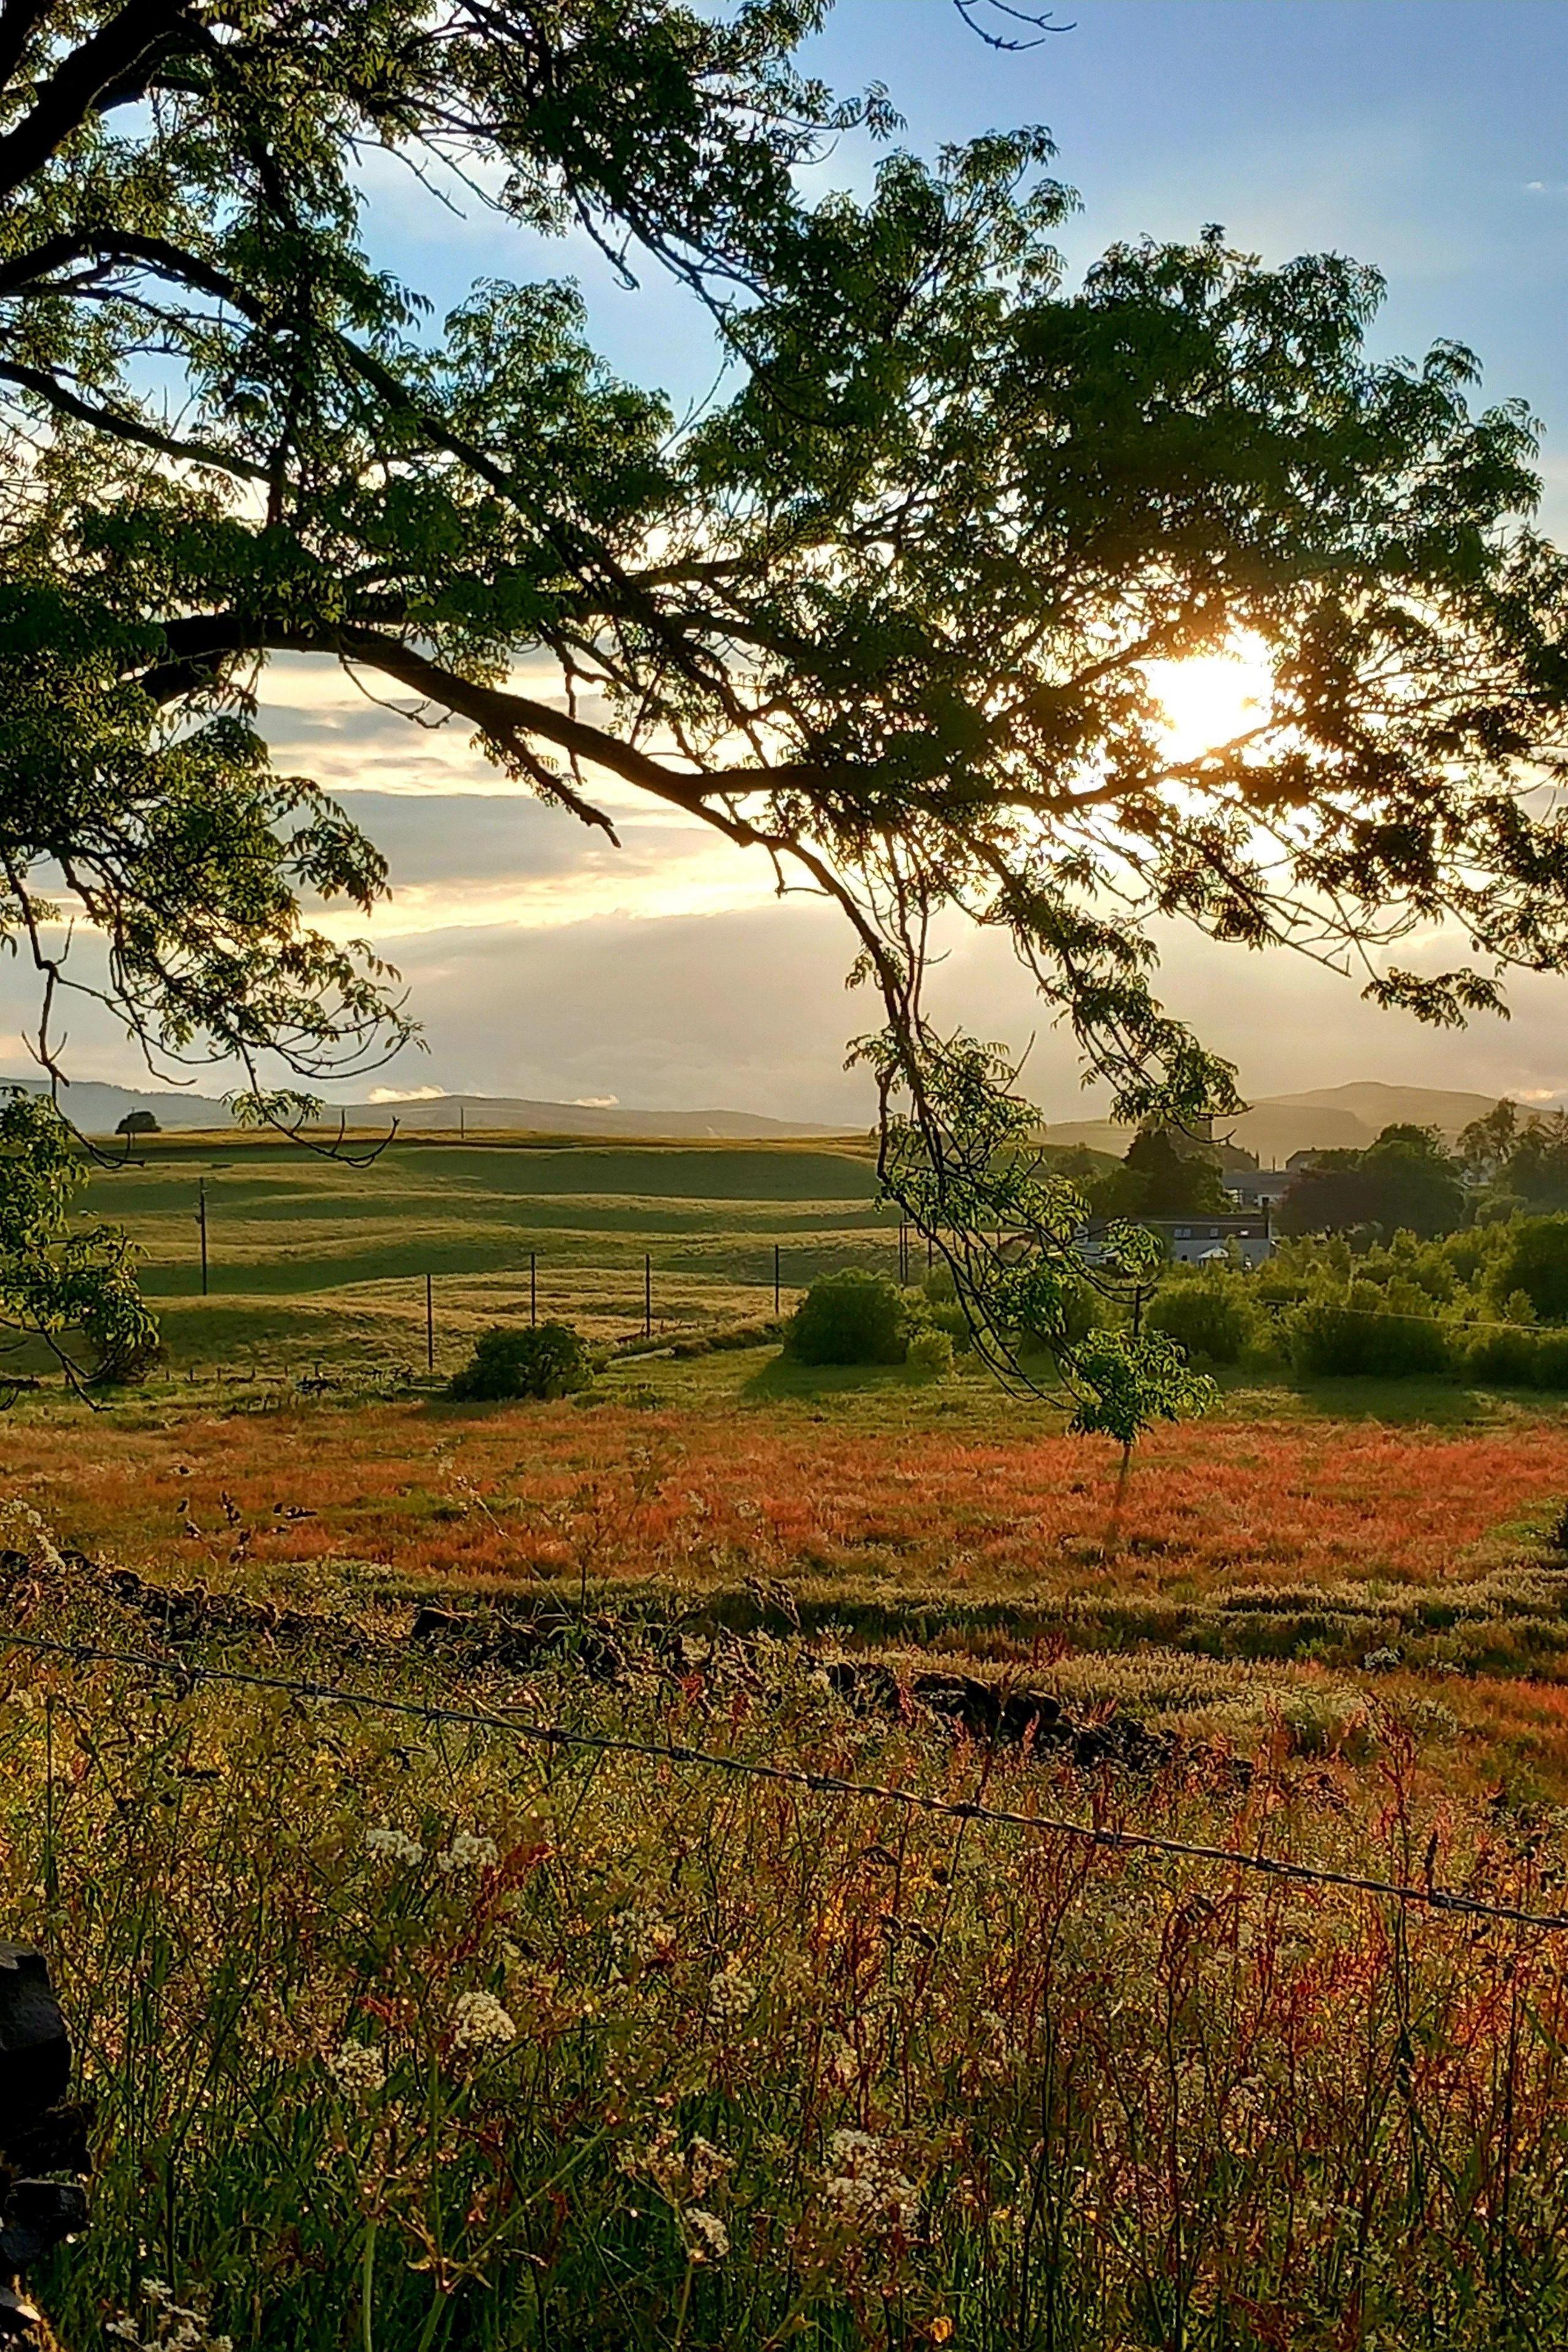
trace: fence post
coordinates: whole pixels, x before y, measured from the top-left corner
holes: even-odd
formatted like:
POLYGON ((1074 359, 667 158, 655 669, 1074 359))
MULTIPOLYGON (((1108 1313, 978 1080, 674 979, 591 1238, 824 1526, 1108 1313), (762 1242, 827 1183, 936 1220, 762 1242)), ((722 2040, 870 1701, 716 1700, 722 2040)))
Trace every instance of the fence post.
POLYGON ((427 1271, 425 1276, 426 1354, 427 1371, 433 1373, 434 1368, 433 1282, 431 1274, 427 1271))
POLYGON ((644 1338, 651 1338, 652 1316, 651 1253, 645 1253, 645 1302, 644 1338))
POLYGON ((72 2063, 70 2042, 42 1951, 0 1942, 0 2156, 5 2159, 5 2179, 0 2193, 0 2335, 9 2341, 39 2347, 55 2343, 46 2323, 25 2292, 23 2273, 62 2241, 79 2234, 87 2227, 88 2108, 68 2103, 72 2063))
POLYGON ((776 1320, 781 1313, 781 1254, 780 1245, 775 1242, 773 1248, 773 1312, 776 1320))
POLYGON ((208 1250, 206 1194, 205 1177, 199 1180, 197 1219, 200 1239, 201 1296, 208 1296, 208 1250))
POLYGON ((538 1319, 537 1265, 537 1250, 530 1250, 530 1307, 531 1325, 536 1326, 538 1319))

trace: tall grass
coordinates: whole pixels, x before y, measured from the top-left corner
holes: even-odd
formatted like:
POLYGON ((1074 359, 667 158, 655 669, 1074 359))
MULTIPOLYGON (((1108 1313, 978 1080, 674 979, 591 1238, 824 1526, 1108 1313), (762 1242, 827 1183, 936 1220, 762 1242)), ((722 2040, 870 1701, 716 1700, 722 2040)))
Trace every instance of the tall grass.
MULTIPOLYGON (((244 2345, 366 2352, 642 2352, 643 2347, 1482 2347, 1556 2342, 1568 2324, 1568 2001, 1563 1935, 1408 1911, 1333 1888, 1308 1887, 616 1757, 562 1761, 497 1732, 379 1719, 266 1696, 148 1687, 110 1670, 13 1668, 0 1724, 0 1808, 13 1933, 35 1934, 54 1954, 100 2119, 95 2228, 46 2282, 65 2336, 91 2347, 150 2274, 244 2345)), ((1099 1805, 1104 1816, 1408 1878, 1423 1869, 1501 1898, 1555 1907, 1563 1856, 1552 1824, 1420 1808, 1398 1718, 1383 1721, 1369 1801, 1340 1777, 1261 1754, 1249 1789, 1204 1767, 1097 1791, 844 1716, 802 1658, 717 1657, 680 1690, 584 1698, 582 1683, 532 1685, 534 1708, 1007 1804, 1099 1805)))

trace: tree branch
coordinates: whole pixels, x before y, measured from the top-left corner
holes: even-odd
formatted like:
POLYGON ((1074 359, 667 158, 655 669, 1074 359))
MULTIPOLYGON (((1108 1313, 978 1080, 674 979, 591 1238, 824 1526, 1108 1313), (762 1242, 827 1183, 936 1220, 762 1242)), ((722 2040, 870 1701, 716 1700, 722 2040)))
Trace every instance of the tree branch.
POLYGON ((201 444, 186 443, 145 425, 128 411, 97 406, 83 400, 45 372, 7 360, 0 362, 0 377, 34 394, 60 414, 121 439, 184 462, 216 468, 247 478, 268 479, 266 467, 201 444))
MULTIPOLYGON (((112 88, 123 96, 126 83, 140 72, 144 79, 172 42, 184 15, 184 0, 128 0, 119 12, 67 57, 50 79, 39 87, 33 109, 7 132, 0 135, 0 192, 12 194, 50 160, 68 136, 97 110, 103 97, 112 88)), ((17 11, 23 42, 30 29, 26 4, 17 11)), ((12 26, 10 38, 16 42, 16 27, 12 26)))

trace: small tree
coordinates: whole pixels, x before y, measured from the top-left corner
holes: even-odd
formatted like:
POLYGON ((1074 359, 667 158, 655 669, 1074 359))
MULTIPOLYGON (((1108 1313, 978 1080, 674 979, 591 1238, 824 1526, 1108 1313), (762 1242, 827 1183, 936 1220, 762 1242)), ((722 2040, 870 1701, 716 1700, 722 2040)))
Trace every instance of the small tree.
POLYGON ((470 1361, 449 1381, 448 1393, 455 1401, 479 1402, 555 1398, 585 1386, 591 1375, 590 1359, 583 1339, 571 1327, 553 1320, 514 1330, 497 1327, 480 1336, 470 1361))
POLYGON ((826 1276, 815 1282, 787 1324, 785 1351, 799 1362, 814 1365, 879 1364, 903 1361, 908 1341, 904 1304, 898 1287, 884 1276, 853 1267, 826 1276))
POLYGON ((132 1273, 132 1248, 121 1230, 105 1224, 78 1225, 71 1210, 88 1175, 81 1150, 69 1126, 48 1100, 12 1088, 0 1098, 0 1326, 25 1339, 39 1340, 54 1354, 70 1385, 139 1378, 153 1361, 158 1347, 157 1326, 142 1299, 132 1273), (66 1344, 74 1335, 86 1342, 95 1360, 85 1376, 66 1344))
POLYGON ((125 1115, 118 1123, 115 1130, 116 1134, 127 1139, 162 1132, 160 1123, 151 1110, 137 1108, 125 1115))

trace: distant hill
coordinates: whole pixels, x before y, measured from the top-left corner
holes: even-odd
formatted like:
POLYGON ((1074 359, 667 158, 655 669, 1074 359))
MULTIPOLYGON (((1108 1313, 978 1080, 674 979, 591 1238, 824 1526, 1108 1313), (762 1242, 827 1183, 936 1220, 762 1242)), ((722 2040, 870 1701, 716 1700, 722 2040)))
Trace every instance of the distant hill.
MULTIPOLYGON (((688 1112, 644 1110, 619 1106, 583 1105, 468 1094, 394 1102, 329 1105, 325 1117, 335 1126, 340 1108, 349 1128, 385 1131, 395 1118, 399 1133, 518 1131, 626 1139, 784 1139, 814 1138, 847 1131, 825 1125, 784 1121, 754 1113, 720 1109, 688 1112)), ((64 1108, 83 1134, 111 1135, 125 1114, 139 1108, 152 1111, 164 1130, 219 1130, 233 1124, 223 1100, 195 1093, 159 1089, 138 1090, 99 1082, 76 1081, 63 1097, 64 1108)), ((48 1088, 35 1077, 0 1080, 42 1093, 48 1088)))
MULTIPOLYGON (((1435 1127, 1451 1140, 1471 1120, 1491 1109, 1498 1097, 1458 1091, 1353 1081, 1346 1085, 1261 1099, 1224 1130, 1265 1167, 1285 1163, 1296 1151, 1365 1148, 1388 1125, 1401 1123, 1435 1127)), ((1045 1135, 1052 1144, 1082 1144, 1098 1150, 1124 1154, 1131 1131, 1101 1120, 1050 1124, 1045 1135)))

